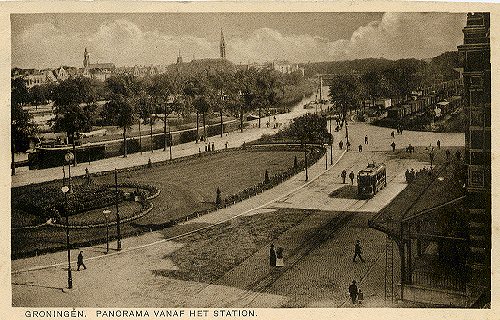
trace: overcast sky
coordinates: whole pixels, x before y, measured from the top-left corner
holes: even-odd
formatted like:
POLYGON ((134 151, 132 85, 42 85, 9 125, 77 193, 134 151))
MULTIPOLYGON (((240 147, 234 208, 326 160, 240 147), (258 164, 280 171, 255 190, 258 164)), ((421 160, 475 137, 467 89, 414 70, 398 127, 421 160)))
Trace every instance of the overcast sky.
POLYGON ((193 58, 215 58, 219 56, 220 33, 222 28, 225 37, 227 58, 235 63, 262 62, 278 59, 296 62, 344 60, 372 57, 382 57, 390 59, 409 58, 429 58, 447 51, 456 50, 456 46, 463 43, 462 29, 466 22, 466 14, 446 13, 156 13, 138 14, 11 14, 12 36, 12 67, 41 68, 65 65, 83 67, 83 52, 86 46, 90 54, 91 62, 111 62, 119 66, 171 64, 175 62, 179 49, 185 61, 189 61, 193 58))

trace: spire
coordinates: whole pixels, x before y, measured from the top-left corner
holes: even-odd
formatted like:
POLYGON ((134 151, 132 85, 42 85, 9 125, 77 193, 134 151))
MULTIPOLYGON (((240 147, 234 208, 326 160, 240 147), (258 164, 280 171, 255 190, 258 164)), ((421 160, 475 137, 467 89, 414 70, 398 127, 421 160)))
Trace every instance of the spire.
POLYGON ((182 60, 181 51, 179 48, 178 58, 177 56, 177 62, 175 63, 179 64, 183 62, 182 60))
POLYGON ((225 59, 226 57, 225 42, 223 32, 221 27, 221 31, 220 48, 220 58, 225 59))
POLYGON ((84 68, 87 68, 88 67, 90 63, 89 58, 89 54, 87 50, 87 48, 85 48, 84 53, 84 57, 83 64, 84 68))

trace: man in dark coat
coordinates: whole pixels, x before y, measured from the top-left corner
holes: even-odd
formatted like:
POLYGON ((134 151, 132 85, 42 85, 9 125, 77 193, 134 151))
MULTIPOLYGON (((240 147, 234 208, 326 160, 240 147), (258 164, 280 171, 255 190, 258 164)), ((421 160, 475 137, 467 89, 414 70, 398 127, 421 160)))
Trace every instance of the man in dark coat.
POLYGON ((341 175, 343 182, 341 183, 345 184, 345 179, 346 181, 347 174, 346 170, 343 170, 341 174, 341 175))
POLYGON ((84 266, 83 257, 83 251, 80 251, 80 252, 77 259, 77 271, 79 271, 81 266, 83 266, 84 270, 87 269, 85 265, 84 266))
POLYGON ((271 244, 270 249, 270 266, 275 267, 276 265, 276 253, 275 249, 274 244, 271 244))
POLYGON ((353 181, 355 176, 352 170, 349 175, 349 177, 351 181, 351 185, 353 185, 353 181))
POLYGON ((394 153, 396 145, 394 141, 391 143, 392 150, 394 153))
POLYGON ((353 262, 357 261, 356 260, 356 257, 359 257, 362 262, 364 262, 364 260, 361 255, 361 251, 362 251, 360 243, 360 240, 356 240, 355 249, 355 254, 353 258, 353 262))
POLYGON ((356 302, 357 297, 358 293, 358 289, 355 280, 353 280, 351 285, 349 287, 349 294, 351 298, 353 304, 357 303, 356 302))

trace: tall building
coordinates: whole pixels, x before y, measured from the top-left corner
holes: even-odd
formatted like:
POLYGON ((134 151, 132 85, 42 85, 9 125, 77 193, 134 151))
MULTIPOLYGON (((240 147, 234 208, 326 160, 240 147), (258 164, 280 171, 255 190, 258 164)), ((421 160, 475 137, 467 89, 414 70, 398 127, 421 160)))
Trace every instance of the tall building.
POLYGON ((490 13, 467 13, 467 23, 463 30, 465 44, 458 46, 463 68, 464 88, 464 107, 467 117, 467 124, 465 134, 465 162, 467 169, 467 180, 466 184, 469 219, 470 254, 468 260, 468 264, 472 272, 472 276, 476 278, 484 288, 490 289, 491 271, 490 267, 491 259, 491 73, 490 50, 490 13))
POLYGON ((220 58, 225 59, 226 57, 226 49, 224 37, 222 29, 221 30, 220 48, 220 58))

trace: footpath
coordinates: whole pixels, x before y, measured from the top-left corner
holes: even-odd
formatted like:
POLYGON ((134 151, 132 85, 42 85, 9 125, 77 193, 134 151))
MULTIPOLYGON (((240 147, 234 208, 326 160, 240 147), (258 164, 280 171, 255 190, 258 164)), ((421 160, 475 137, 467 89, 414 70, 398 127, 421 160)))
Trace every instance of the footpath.
MULTIPOLYGON (((310 101, 314 97, 309 97, 304 99, 292 109, 290 113, 280 114, 276 115, 276 121, 272 117, 269 128, 266 125, 267 117, 261 118, 261 128, 258 128, 258 120, 253 120, 247 123, 250 125, 242 131, 235 131, 225 134, 221 137, 220 135, 209 137, 207 142, 190 142, 172 146, 172 159, 183 157, 205 151, 205 147, 206 143, 214 144, 215 150, 224 149, 227 142, 228 148, 240 147, 243 143, 252 141, 258 139, 265 134, 272 134, 290 123, 291 120, 306 113, 313 111, 312 109, 303 109, 304 104, 310 101), (273 129, 275 123, 281 124, 280 128, 273 129)), ((71 166, 71 176, 81 176, 85 174, 85 169, 88 169, 90 173, 93 173, 125 168, 147 164, 150 159, 152 163, 170 160, 170 151, 168 147, 166 150, 160 149, 149 152, 136 153, 128 154, 126 158, 122 157, 114 157, 90 162, 84 162, 78 163, 76 167, 71 166)), ((62 167, 56 167, 38 170, 17 169, 15 175, 11 177, 11 187, 15 187, 35 183, 60 179, 63 177, 63 172, 62 167)))

